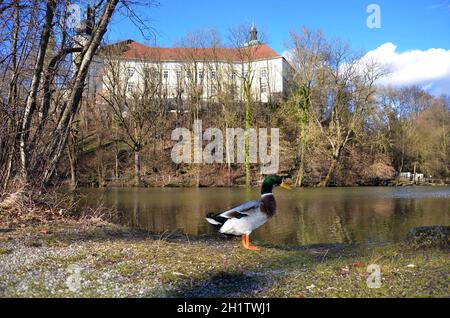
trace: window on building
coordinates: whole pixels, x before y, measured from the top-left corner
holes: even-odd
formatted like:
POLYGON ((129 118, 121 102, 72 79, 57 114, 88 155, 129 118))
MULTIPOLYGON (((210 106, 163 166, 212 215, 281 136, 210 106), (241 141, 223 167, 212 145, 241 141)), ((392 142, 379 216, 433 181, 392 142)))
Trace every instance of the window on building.
POLYGON ((267 76, 267 69, 266 68, 262 68, 260 73, 262 78, 266 78, 267 76))
POLYGON ((237 76, 236 72, 233 72, 231 76, 231 78, 233 82, 236 81, 237 76))
POLYGON ((156 67, 151 67, 150 70, 150 77, 153 79, 157 80, 159 78, 160 74, 161 74, 159 69, 156 67))
POLYGON ((127 91, 128 93, 132 93, 134 90, 134 84, 130 83, 128 83, 127 86, 127 91))
POLYGON ((211 71, 211 78, 214 79, 216 78, 216 71, 211 71))
POLYGON ((180 80, 182 76, 182 71, 181 70, 177 70, 176 72, 176 76, 178 80, 180 80))
POLYGON ((163 79, 167 79, 166 80, 169 78, 169 71, 165 70, 162 75, 163 79))
POLYGON ((129 67, 127 71, 128 72, 128 76, 129 78, 133 76, 135 72, 135 69, 133 67, 129 67))
POLYGON ((204 76, 204 72, 202 71, 200 71, 199 74, 199 79, 203 80, 204 76))
POLYGON ((158 78, 160 75, 160 71, 155 67, 145 67, 144 70, 144 78, 147 79, 158 79, 158 78))
POLYGON ((267 88, 268 88, 266 83, 261 83, 261 93, 267 93, 267 88))

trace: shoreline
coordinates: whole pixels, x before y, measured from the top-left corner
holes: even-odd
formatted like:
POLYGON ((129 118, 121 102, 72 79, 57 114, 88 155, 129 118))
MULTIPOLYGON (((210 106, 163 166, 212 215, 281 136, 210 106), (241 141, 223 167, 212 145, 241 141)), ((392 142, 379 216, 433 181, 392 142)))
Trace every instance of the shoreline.
MULTIPOLYGON (((149 185, 145 186, 141 186, 125 185, 121 186, 112 184, 100 187, 96 186, 87 186, 85 185, 77 187, 74 191, 81 189, 121 189, 125 188, 150 189, 162 189, 166 188, 171 189, 216 189, 229 188, 244 189, 247 187, 245 185, 223 186, 219 185, 209 186, 198 186, 200 187, 192 186, 175 185, 157 186, 153 186, 149 185)), ((436 184, 428 183, 426 184, 410 184, 388 185, 360 185, 338 186, 331 186, 325 187, 311 186, 293 187, 293 189, 317 189, 350 188, 394 188, 417 187, 450 187, 450 184, 436 184)), ((254 185, 249 189, 260 189, 260 185, 254 185)))
POLYGON ((269 245, 261 242, 253 242, 261 247, 261 252, 252 252, 242 249, 239 239, 224 239, 213 236, 190 237, 186 235, 151 234, 130 229, 94 219, 89 221, 59 221, 17 228, 13 231, 0 230, 0 297, 276 297, 449 297, 448 281, 442 279, 449 276, 450 261, 447 249, 430 248, 418 249, 402 243, 338 244, 290 247, 269 245), (367 288, 367 267, 371 264, 381 265, 381 289, 367 288), (80 273, 79 288, 71 289, 67 284, 77 269, 80 273))

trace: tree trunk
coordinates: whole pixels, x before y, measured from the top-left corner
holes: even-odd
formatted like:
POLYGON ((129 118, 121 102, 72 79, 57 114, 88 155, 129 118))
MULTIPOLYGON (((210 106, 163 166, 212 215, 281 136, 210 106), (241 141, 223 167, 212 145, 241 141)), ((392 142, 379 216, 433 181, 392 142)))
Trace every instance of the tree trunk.
POLYGON ((13 155, 15 147, 15 143, 13 141, 13 143, 7 157, 7 161, 6 165, 5 174, 3 180, 2 179, 3 183, 0 186, 0 193, 7 189, 9 182, 11 174, 13 159, 13 155))
POLYGON ((3 141, 0 136, 0 148, 4 150, 0 155, 0 169, 4 169, 4 174, 0 173, 0 194, 7 189, 11 175, 14 156, 16 149, 16 144, 18 133, 18 129, 20 121, 17 120, 17 97, 18 93, 17 80, 19 74, 17 50, 20 28, 20 23, 19 2, 14 0, 10 5, 14 5, 15 9, 14 11, 15 17, 14 27, 12 36, 11 51, 11 66, 12 72, 10 80, 7 102, 8 107, 12 109, 13 119, 9 116, 1 116, 2 120, 7 122, 3 127, 6 129, 5 136, 15 136, 12 138, 6 138, 3 141), (3 159, 6 162, 2 162, 3 159))
MULTIPOLYGON (((229 147, 227 145, 226 150, 227 167, 228 175, 228 186, 231 186, 231 156, 229 147)), ((226 132, 228 128, 228 124, 226 122, 225 126, 225 130, 226 132)))
POLYGON ((117 182, 119 179, 119 151, 118 146, 116 141, 115 146, 115 178, 117 182))
POLYGON ((245 94, 246 98, 246 102, 245 133, 245 161, 246 183, 246 189, 250 189, 251 185, 251 181, 250 160, 250 139, 249 135, 251 126, 251 84, 249 83, 244 83, 245 94))
POLYGON ((34 74, 31 83, 30 91, 27 98, 24 112, 22 125, 21 129, 19 146, 21 166, 21 174, 24 182, 28 183, 29 147, 28 142, 33 115, 36 108, 37 98, 39 87, 44 66, 45 58, 52 29, 52 22, 55 14, 56 2, 55 0, 50 0, 47 2, 45 22, 42 30, 38 54, 35 66, 34 67, 34 74))
POLYGON ((397 185, 399 185, 400 181, 400 176, 403 171, 404 162, 403 153, 401 156, 401 161, 398 173, 397 180, 397 185))
POLYGON ((104 187, 103 165, 103 158, 102 147, 103 147, 101 138, 98 135, 98 154, 97 167, 98 187, 100 188, 104 187))
POLYGON ((297 177, 296 184, 294 185, 301 187, 303 179, 305 167, 304 161, 305 159, 305 152, 307 140, 306 141, 307 131, 307 126, 309 121, 310 113, 309 115, 311 104, 311 82, 308 82, 308 84, 304 84, 300 90, 301 94, 301 99, 298 103, 299 120, 300 138, 300 164, 299 171, 297 177))
POLYGON ((68 144, 67 149, 70 167, 71 179, 70 186, 72 190, 76 190, 78 182, 77 169, 77 159, 76 155, 75 146, 73 145, 68 144))
POLYGON ((322 182, 320 182, 318 186, 321 187, 326 187, 328 186, 331 179, 337 166, 339 158, 338 156, 334 156, 331 163, 326 176, 322 182))
POLYGON ((74 159, 70 160, 71 181, 71 189, 74 190, 77 188, 78 181, 77 170, 77 166, 76 159, 72 158, 74 159))
MULTIPOLYGON (((200 177, 201 163, 198 163, 196 166, 196 187, 199 188, 200 186, 200 177)), ((196 111, 194 115, 195 120, 199 120, 199 116, 200 106, 201 108, 199 100, 196 97, 196 111)), ((195 136, 194 137, 195 139, 195 136)))
POLYGON ((66 106, 61 116, 56 128, 53 139, 48 148, 49 159, 44 171, 42 179, 45 184, 49 183, 56 166, 60 159, 68 137, 68 130, 72 121, 78 110, 85 83, 91 62, 97 50, 106 31, 112 15, 117 5, 118 0, 111 0, 106 3, 98 22, 94 28, 94 32, 90 40, 80 54, 80 64, 74 77, 73 82, 73 87, 69 94, 66 106))
POLYGON ((134 157, 135 176, 134 184, 137 188, 138 187, 141 185, 141 168, 140 155, 140 151, 139 149, 135 149, 134 154, 135 159, 134 157))
POLYGON ((298 187, 301 187, 302 185, 303 178, 304 174, 304 162, 305 154, 304 156, 306 146, 305 143, 304 138, 303 136, 301 141, 300 156, 300 165, 295 185, 298 187))

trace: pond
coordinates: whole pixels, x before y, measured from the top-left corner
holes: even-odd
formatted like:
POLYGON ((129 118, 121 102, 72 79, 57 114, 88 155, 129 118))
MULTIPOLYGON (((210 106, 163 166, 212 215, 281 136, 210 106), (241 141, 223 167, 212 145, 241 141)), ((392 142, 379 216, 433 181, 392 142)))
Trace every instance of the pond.
MULTIPOLYGON (((262 242, 275 244, 302 245, 325 243, 390 242, 402 241, 410 228, 429 225, 450 225, 450 187, 362 187, 360 188, 308 188, 289 191, 282 189, 275 189, 274 193, 277 201, 278 208, 276 216, 252 234, 252 239, 262 242)), ((180 231, 188 235, 197 235, 214 233, 214 229, 204 220, 206 213, 224 211, 243 202, 259 198, 259 189, 247 191, 241 188, 116 188, 113 189, 83 189, 83 204, 95 206, 98 202, 103 202, 106 206, 115 207, 119 212, 123 223, 134 228, 161 233, 180 231)))

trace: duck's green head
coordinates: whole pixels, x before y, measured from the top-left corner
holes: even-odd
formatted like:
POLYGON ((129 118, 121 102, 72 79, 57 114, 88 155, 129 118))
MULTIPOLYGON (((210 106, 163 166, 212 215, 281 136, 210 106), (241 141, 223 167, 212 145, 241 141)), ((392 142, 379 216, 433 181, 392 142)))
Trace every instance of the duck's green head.
POLYGON ((267 194, 272 193, 274 187, 278 187, 279 186, 286 189, 290 190, 291 188, 290 186, 283 182, 283 178, 279 176, 275 175, 271 176, 267 176, 263 182, 261 190, 261 194, 267 194))

